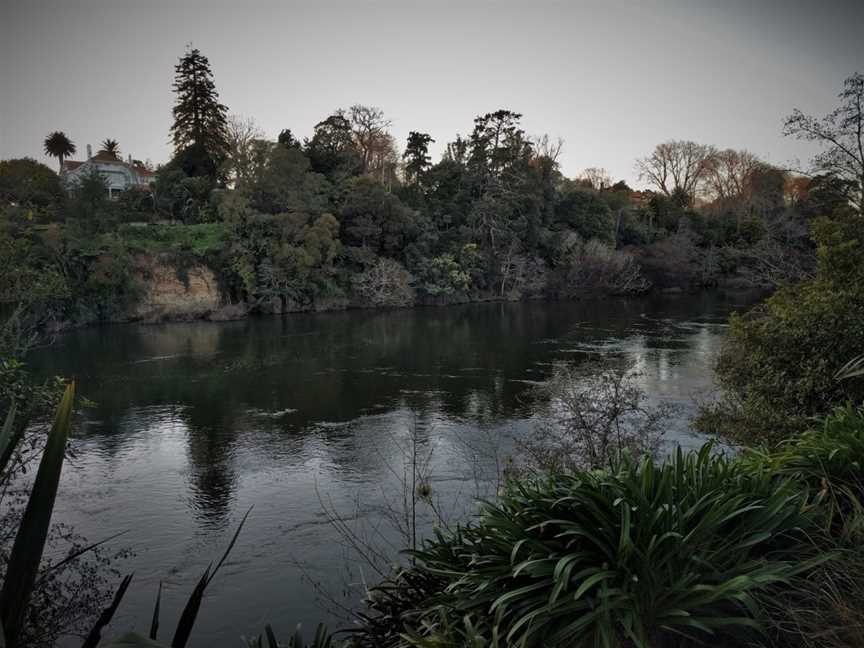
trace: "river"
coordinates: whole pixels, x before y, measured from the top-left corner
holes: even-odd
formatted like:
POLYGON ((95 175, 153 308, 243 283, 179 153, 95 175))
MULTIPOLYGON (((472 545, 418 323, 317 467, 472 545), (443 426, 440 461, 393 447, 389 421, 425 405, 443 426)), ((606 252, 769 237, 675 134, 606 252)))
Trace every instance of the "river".
POLYGON ((239 645, 239 636, 257 635, 268 622, 285 638, 299 621, 309 630, 321 619, 340 624, 316 596, 316 583, 341 603, 352 605, 363 582, 375 582, 374 574, 345 553, 321 501, 360 526, 383 517, 365 509, 398 498, 405 446, 415 439, 428 468, 431 490, 453 518, 472 510, 474 494, 487 492, 494 454, 481 451, 530 430, 539 417, 531 386, 546 379, 556 364, 610 355, 633 361, 651 401, 673 403, 678 409, 668 426, 667 445, 698 446, 702 441, 688 426, 698 400, 713 393, 712 371, 729 313, 753 303, 750 293, 707 293, 581 302, 499 303, 389 311, 351 311, 251 319, 236 322, 105 326, 70 332, 32 358, 39 373, 78 377, 79 393, 94 401, 74 441, 74 457, 64 468, 55 516, 92 540, 127 531, 112 543, 135 552, 117 567, 136 574, 112 628, 146 633, 159 580, 163 582, 161 639, 168 640, 188 594, 209 562, 218 558, 245 511, 254 506, 232 555, 207 592, 191 645, 239 645))

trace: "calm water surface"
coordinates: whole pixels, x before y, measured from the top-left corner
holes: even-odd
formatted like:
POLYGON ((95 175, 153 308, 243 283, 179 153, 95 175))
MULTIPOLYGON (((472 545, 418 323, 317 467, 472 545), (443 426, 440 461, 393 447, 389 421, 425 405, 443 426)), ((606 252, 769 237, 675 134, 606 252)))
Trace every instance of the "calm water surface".
POLYGON ((75 442, 76 458, 64 468, 56 515, 93 540, 128 530, 119 542, 136 554, 119 567, 136 575, 114 627, 146 632, 158 582, 164 581, 162 631, 168 637, 192 586, 208 563, 219 555, 246 509, 255 506, 229 562, 211 586, 193 636, 193 646, 239 645, 238 636, 257 634, 268 621, 285 637, 298 621, 308 628, 331 618, 317 602, 296 561, 304 562, 306 574, 338 593, 344 576, 343 552, 321 509, 321 497, 348 514, 357 496, 372 504, 395 490, 393 467, 401 464, 401 447, 413 426, 431 458, 432 491, 470 508, 478 473, 490 468, 489 459, 476 451, 481 442, 509 439, 535 426, 540 408, 529 387, 546 379, 557 364, 608 354, 634 361, 650 398, 680 406, 667 434, 670 444, 699 445, 688 424, 697 400, 713 392, 711 371, 730 311, 746 309, 754 296, 740 293, 704 293, 699 295, 578 303, 485 304, 385 312, 357 311, 256 319, 220 324, 119 325, 72 332, 33 359, 40 373, 78 376, 80 393, 96 402, 75 442))

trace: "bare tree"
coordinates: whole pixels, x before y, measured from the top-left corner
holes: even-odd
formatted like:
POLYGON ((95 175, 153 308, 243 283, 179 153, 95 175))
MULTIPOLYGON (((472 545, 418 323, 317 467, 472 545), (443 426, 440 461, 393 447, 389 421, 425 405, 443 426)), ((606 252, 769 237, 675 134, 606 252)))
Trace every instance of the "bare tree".
POLYGON ((526 258, 521 252, 521 242, 516 238, 511 238, 506 247, 500 250, 496 257, 500 277, 499 292, 499 296, 503 298, 507 294, 508 286, 512 291, 518 288, 519 278, 526 264, 526 258))
POLYGON ((227 119, 227 158, 224 165, 224 171, 230 186, 235 186, 239 183, 249 179, 257 166, 255 162, 256 157, 256 144, 265 138, 265 134, 253 118, 234 114, 227 119))
POLYGON ((739 276, 752 285, 762 287, 769 286, 774 287, 784 284, 792 284, 811 279, 815 276, 817 264, 817 255, 809 235, 809 228, 805 218, 796 218, 786 211, 765 217, 762 222, 765 228, 764 234, 752 245, 742 247, 733 245, 726 246, 724 253, 730 258, 736 259, 739 276))
POLYGON ((672 140, 658 145, 652 154, 646 157, 637 159, 636 166, 640 179, 645 180, 666 196, 683 193, 692 198, 697 195, 700 185, 709 169, 715 154, 715 147, 682 140, 672 140))
POLYGON ((595 167, 589 167, 584 170, 578 179, 582 181, 593 189, 599 191, 611 186, 612 182, 612 178, 607 169, 595 167))
POLYGON ((710 198, 726 202, 740 200, 744 195, 748 178, 754 169, 758 168, 763 163, 753 154, 745 150, 724 149, 715 153, 707 162, 705 173, 705 188, 710 198))
POLYGON ((587 241, 577 241, 570 247, 562 252, 555 262, 562 280, 561 293, 566 296, 573 297, 588 294, 638 294, 644 292, 650 287, 650 283, 645 277, 639 264, 633 255, 623 250, 617 250, 595 239, 587 241))
POLYGON ((370 268, 356 275, 352 280, 355 292, 368 304, 374 306, 388 306, 397 307, 408 306, 414 303, 415 292, 412 286, 414 278, 399 262, 388 258, 379 258, 377 262, 370 268))
POLYGON ((549 416, 546 422, 539 425, 529 437, 515 440, 521 459, 515 470, 553 472, 579 469, 610 468, 626 457, 635 458, 643 455, 656 456, 662 444, 664 423, 672 411, 671 405, 663 404, 653 406, 647 403, 645 394, 636 381, 638 375, 630 365, 619 366, 595 365, 580 369, 570 365, 562 365, 548 382, 538 388, 540 397, 549 400, 549 416))
POLYGON ((373 141, 370 150, 369 167, 366 172, 380 181, 383 185, 387 186, 388 190, 392 187, 393 182, 397 176, 400 161, 395 139, 388 133, 384 133, 373 141))
POLYGON ((373 165, 377 160, 379 164, 388 158, 388 149, 392 150, 394 159, 399 160, 395 153, 395 142, 388 132, 392 122, 385 117, 383 111, 378 107, 355 104, 349 108, 348 115, 351 125, 355 144, 362 163, 361 173, 369 173, 375 169, 373 165))
POLYGON ((815 278, 816 254, 811 250, 794 248, 790 249, 784 242, 769 234, 758 241, 752 246, 741 248, 730 246, 726 249, 730 257, 737 258, 738 264, 738 274, 749 284, 758 287, 775 287, 785 284, 792 284, 815 278))
POLYGON ((858 72, 845 80, 844 89, 838 96, 842 102, 836 109, 821 119, 807 115, 796 108, 785 120, 783 131, 785 135, 816 142, 826 148, 812 160, 812 170, 817 173, 834 175, 848 182, 850 201, 860 215, 864 215, 864 75, 858 72))
POLYGON ((532 137, 531 142, 535 157, 540 158, 544 158, 555 164, 563 148, 564 142, 563 138, 558 137, 553 140, 548 134, 532 137))

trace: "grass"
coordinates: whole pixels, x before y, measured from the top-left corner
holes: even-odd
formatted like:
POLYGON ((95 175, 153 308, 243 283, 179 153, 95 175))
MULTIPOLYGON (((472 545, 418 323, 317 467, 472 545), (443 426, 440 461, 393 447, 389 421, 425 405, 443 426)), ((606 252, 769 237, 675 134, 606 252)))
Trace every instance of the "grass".
POLYGON ((836 409, 834 413, 822 421, 820 426, 788 440, 773 452, 747 450, 740 461, 751 471, 764 470, 775 475, 791 478, 809 493, 809 498, 821 504, 826 528, 838 538, 853 542, 864 537, 864 432, 864 409, 848 405, 836 409))
POLYGON ((119 230, 120 235, 130 249, 151 254, 170 252, 189 251, 200 257, 222 250, 225 243, 225 226, 221 223, 200 223, 198 224, 154 224, 143 226, 124 225, 119 230))

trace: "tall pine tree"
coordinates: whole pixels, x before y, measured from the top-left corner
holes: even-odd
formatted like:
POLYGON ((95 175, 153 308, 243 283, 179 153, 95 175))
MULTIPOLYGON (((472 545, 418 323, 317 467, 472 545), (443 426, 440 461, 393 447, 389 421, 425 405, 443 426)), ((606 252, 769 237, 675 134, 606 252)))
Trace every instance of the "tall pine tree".
POLYGON ((174 122, 171 131, 177 162, 188 175, 206 175, 215 178, 227 154, 227 107, 220 103, 208 59, 196 48, 190 48, 175 67, 175 80, 173 86, 177 99, 173 110, 174 122))
POLYGON ((409 134, 406 147, 402 157, 406 161, 405 168, 406 179, 413 184, 419 184, 421 177, 431 165, 431 159, 428 154, 428 150, 429 144, 435 141, 430 135, 422 132, 411 131, 409 134))

